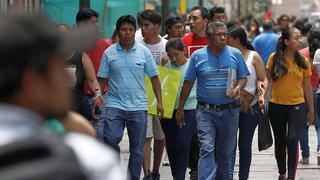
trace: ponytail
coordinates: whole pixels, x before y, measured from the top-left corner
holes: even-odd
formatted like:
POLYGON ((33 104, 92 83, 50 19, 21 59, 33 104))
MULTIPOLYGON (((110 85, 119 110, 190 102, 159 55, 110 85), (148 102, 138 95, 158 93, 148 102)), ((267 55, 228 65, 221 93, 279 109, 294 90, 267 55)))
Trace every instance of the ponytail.
MULTIPOLYGON (((284 75, 288 73, 287 64, 286 60, 285 62, 284 59, 284 51, 285 51, 287 47, 284 42, 285 40, 289 40, 292 34, 292 32, 297 28, 291 27, 289 27, 282 32, 282 36, 278 40, 275 54, 272 60, 273 60, 273 66, 272 64, 270 75, 273 80, 277 80, 278 79, 284 75)), ((308 66, 306 62, 299 52, 297 51, 294 56, 294 60, 296 64, 297 64, 299 68, 306 69, 308 68, 308 66)))

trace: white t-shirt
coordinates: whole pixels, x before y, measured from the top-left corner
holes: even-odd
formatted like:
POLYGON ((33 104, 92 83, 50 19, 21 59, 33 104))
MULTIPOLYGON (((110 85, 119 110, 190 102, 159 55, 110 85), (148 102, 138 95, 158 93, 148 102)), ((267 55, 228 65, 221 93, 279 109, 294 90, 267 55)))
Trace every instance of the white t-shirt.
POLYGON ((319 73, 320 71, 320 49, 317 49, 314 56, 313 63, 313 64, 316 68, 319 73))
MULTIPOLYGON (((313 65, 316 69, 319 74, 320 70, 320 49, 317 49, 315 53, 313 61, 313 65)), ((316 93, 320 93, 320 87, 318 84, 318 88, 316 93)), ((318 78, 320 78, 319 76, 318 78)))
POLYGON ((146 46, 151 52, 156 62, 156 65, 161 65, 161 61, 163 56, 167 54, 165 48, 167 41, 167 40, 161 37, 161 41, 159 43, 155 44, 146 44, 143 39, 137 41, 139 42, 146 46))

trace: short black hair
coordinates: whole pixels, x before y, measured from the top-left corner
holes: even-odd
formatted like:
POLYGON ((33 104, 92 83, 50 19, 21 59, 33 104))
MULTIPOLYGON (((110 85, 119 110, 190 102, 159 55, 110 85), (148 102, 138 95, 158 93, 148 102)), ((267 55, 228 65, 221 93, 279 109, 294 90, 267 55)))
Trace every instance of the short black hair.
POLYGON ((180 51, 184 51, 185 49, 185 45, 181 39, 179 38, 172 38, 168 40, 165 47, 165 48, 167 52, 168 48, 172 48, 180 51))
POLYGON ((79 24, 80 22, 84 22, 89 20, 93 17, 95 17, 99 18, 99 16, 98 12, 95 11, 95 10, 88 8, 83 8, 79 10, 76 16, 76 23, 79 24))
POLYGON ((153 10, 148 9, 146 10, 145 10, 140 13, 138 13, 138 23, 141 24, 141 20, 144 19, 150 21, 151 23, 161 25, 162 18, 161 17, 157 12, 153 10))
POLYGON ((118 19, 116 23, 116 31, 119 31, 120 27, 125 23, 128 23, 133 25, 135 30, 136 30, 136 19, 131 15, 124 15, 119 18, 118 19))
POLYGON ((26 70, 31 70, 41 75, 45 75, 49 66, 55 58, 60 56, 59 52, 63 41, 63 37, 55 24, 46 17, 42 15, 28 14, 21 14, 10 14, 0 18, 0 93, 0 100, 8 99, 18 92, 22 82, 23 75, 26 70))
POLYGON ((214 7, 209 10, 210 18, 211 19, 214 17, 215 13, 225 13, 225 9, 226 8, 217 6, 215 7, 214 7))
POLYGON ((178 16, 173 16, 175 17, 169 17, 165 22, 165 27, 166 31, 172 27, 174 25, 178 23, 183 23, 182 19, 178 16))
POLYGON ((264 31, 267 30, 272 30, 273 28, 273 22, 270 20, 265 20, 262 24, 262 25, 264 31))
POLYGON ((209 14, 208 10, 204 7, 200 6, 195 6, 189 11, 193 11, 200 10, 202 18, 204 19, 208 19, 209 21, 209 14))
POLYGON ((310 31, 308 37, 308 41, 310 54, 310 58, 313 59, 315 54, 316 50, 320 48, 320 29, 318 28, 313 27, 310 31))

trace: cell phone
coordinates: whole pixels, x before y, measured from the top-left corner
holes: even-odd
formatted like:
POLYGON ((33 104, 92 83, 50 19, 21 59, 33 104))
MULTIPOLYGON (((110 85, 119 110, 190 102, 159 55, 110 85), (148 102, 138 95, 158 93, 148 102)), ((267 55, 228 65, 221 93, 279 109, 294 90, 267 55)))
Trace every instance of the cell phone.
POLYGON ((98 105, 97 107, 96 105, 95 110, 95 114, 97 115, 101 115, 101 110, 98 105))

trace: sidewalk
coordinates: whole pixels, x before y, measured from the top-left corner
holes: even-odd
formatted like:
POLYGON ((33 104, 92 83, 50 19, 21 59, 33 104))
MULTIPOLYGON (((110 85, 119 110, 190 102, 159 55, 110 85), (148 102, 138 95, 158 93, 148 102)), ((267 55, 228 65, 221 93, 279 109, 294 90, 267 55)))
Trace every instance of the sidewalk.
MULTIPOLYGON (((257 142, 257 130, 256 132, 253 144, 253 152, 251 168, 250 173, 250 180, 277 180, 278 176, 276 161, 273 153, 274 151, 273 147, 266 151, 260 152, 258 151, 257 142)), ((317 146, 316 137, 316 133, 313 125, 309 130, 309 137, 310 155, 311 153, 310 160, 310 165, 305 165, 299 164, 298 167, 297 176, 296 180, 320 180, 320 166, 317 165, 316 150, 316 144, 317 146)), ((123 139, 120 145, 121 149, 121 165, 124 170, 126 170, 128 162, 129 156, 129 142, 127 134, 125 133, 123 139)), ((161 180, 172 180, 170 168, 171 167, 165 166, 160 167, 161 180)), ((234 179, 237 180, 238 168, 238 159, 236 164, 235 169, 234 179)), ((143 177, 143 170, 141 174, 141 180, 143 177)), ((187 172, 187 174, 186 179, 190 178, 189 177, 187 172)))

